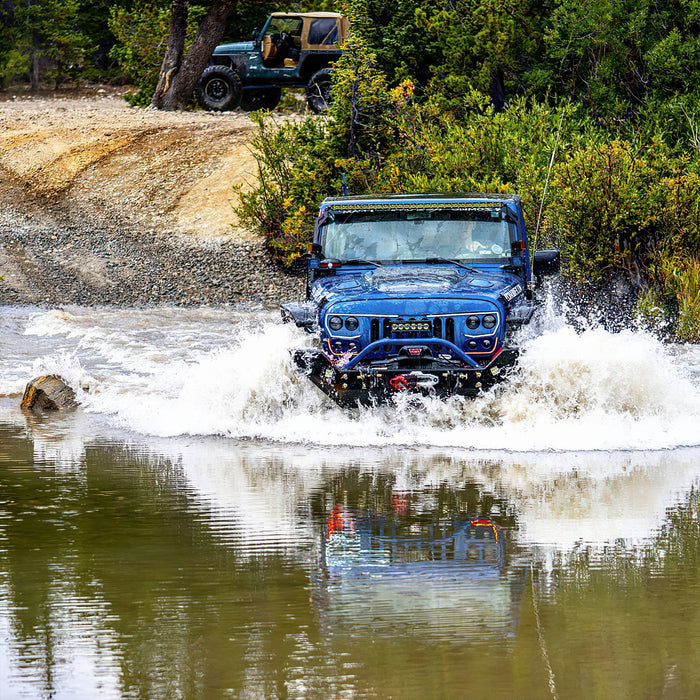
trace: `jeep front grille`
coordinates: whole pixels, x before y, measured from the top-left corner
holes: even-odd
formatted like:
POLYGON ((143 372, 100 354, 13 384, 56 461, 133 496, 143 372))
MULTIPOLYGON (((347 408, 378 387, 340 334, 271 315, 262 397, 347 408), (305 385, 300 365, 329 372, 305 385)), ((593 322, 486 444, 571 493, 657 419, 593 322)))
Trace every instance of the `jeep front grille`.
MULTIPOLYGON (((455 319, 451 317, 436 317, 432 319, 427 319, 430 326, 430 330, 412 331, 396 331, 392 332, 392 325, 393 319, 387 318, 374 318, 370 320, 370 342, 374 342, 381 339, 416 339, 433 337, 438 338, 444 338, 453 343, 455 339, 455 319)), ((418 321, 425 323, 426 319, 414 319, 418 321)))

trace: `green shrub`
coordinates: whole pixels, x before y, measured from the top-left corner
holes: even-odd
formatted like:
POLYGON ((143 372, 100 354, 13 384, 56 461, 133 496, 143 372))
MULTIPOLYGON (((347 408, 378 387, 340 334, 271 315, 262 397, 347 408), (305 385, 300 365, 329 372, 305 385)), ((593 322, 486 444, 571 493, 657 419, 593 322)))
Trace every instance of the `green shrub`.
POLYGON ((315 214, 323 197, 340 194, 344 173, 350 194, 416 192, 508 192, 521 194, 533 249, 556 244, 564 253, 564 273, 583 281, 605 279, 610 271, 623 271, 642 293, 638 305, 639 316, 653 320, 672 318, 678 338, 696 339, 699 312, 696 288, 697 263, 686 262, 700 257, 700 153, 667 142, 659 125, 652 122, 606 125, 590 118, 580 107, 567 102, 554 106, 542 101, 515 99, 504 111, 496 111, 484 95, 472 90, 460 97, 458 110, 443 111, 440 100, 417 100, 411 80, 390 89, 371 52, 355 37, 336 70, 330 114, 276 124, 271 117, 257 115, 259 130, 253 144, 259 168, 258 186, 241 195, 240 220, 266 237, 271 252, 289 265, 299 258, 311 239, 315 214))
POLYGON ((29 54, 19 49, 12 49, 0 54, 0 88, 3 88, 14 83, 20 78, 29 72, 30 64, 29 54))
POLYGON ((677 254, 671 258, 664 260, 662 264, 662 269, 664 280, 664 293, 673 299, 677 316, 674 320, 676 338, 681 341, 692 342, 700 342, 700 258, 684 258, 677 254))
POLYGON ((160 68, 165 53, 169 30, 170 14, 168 5, 152 4, 138 4, 131 8, 113 6, 110 11, 109 26, 117 41, 110 52, 110 56, 118 60, 121 69, 129 80, 140 89, 138 93, 128 96, 127 100, 132 104, 140 104, 148 98, 148 103, 157 83, 160 68))

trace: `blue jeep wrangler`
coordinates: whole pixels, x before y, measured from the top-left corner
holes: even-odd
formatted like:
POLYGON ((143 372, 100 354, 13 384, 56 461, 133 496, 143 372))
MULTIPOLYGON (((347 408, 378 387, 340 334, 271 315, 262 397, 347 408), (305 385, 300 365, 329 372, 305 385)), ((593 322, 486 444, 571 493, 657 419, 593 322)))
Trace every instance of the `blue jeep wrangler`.
POLYGON ((473 396, 502 379, 518 357, 518 349, 510 345, 512 331, 531 321, 534 311, 533 291, 541 276, 559 271, 558 250, 535 251, 532 271, 520 196, 495 194, 433 194, 343 197, 323 200, 307 265, 307 301, 282 306, 282 318, 318 336, 321 349, 295 350, 294 361, 320 389, 341 405, 371 404, 407 390, 446 396, 457 394, 473 396))

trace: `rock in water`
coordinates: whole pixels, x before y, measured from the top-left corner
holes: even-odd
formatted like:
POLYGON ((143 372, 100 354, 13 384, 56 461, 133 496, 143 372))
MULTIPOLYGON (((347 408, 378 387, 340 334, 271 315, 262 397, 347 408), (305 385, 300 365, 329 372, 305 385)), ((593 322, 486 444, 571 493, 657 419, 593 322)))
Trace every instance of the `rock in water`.
POLYGON ((71 409, 78 406, 73 389, 58 375, 45 375, 34 379, 27 384, 20 407, 36 410, 52 410, 71 409))

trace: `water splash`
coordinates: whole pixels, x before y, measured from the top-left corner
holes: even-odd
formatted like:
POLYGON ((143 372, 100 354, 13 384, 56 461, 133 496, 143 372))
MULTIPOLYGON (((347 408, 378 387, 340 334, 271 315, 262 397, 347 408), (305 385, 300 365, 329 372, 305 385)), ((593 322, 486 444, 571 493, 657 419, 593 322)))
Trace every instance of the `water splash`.
POLYGON ((522 339, 523 355, 509 382, 472 400, 457 396, 445 401, 411 395, 398 395, 396 402, 379 407, 346 411, 339 409, 295 370, 288 349, 310 343, 310 337, 294 327, 273 322, 269 314, 224 310, 97 311, 51 312, 31 317, 25 331, 39 340, 59 339, 60 350, 33 358, 33 371, 59 372, 77 387, 85 411, 107 415, 124 427, 151 435, 218 435, 331 445, 424 445, 524 451, 563 450, 657 449, 700 444, 700 394, 694 348, 664 345, 651 335, 627 330, 616 334, 593 326, 577 332, 550 305, 542 316, 538 335, 528 328, 522 339))

